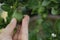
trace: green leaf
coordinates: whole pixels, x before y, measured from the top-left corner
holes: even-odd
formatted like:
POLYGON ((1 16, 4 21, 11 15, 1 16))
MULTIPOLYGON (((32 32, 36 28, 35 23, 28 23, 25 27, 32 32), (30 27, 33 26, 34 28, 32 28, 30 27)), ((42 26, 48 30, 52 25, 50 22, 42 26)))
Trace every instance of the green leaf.
POLYGON ((56 9, 52 7, 51 13, 53 14, 51 15, 57 15, 58 14, 58 10, 56 10, 56 9))
POLYGON ((38 13, 41 14, 45 11, 45 7, 42 6, 38 8, 38 13))
POLYGON ((47 6, 52 2, 49 0, 45 0, 42 2, 42 6, 47 6))
POLYGON ((59 3, 60 1, 60 0, 50 0, 56 3, 59 3))
POLYGON ((11 9, 9 5, 5 4, 1 6, 2 9, 6 11, 9 11, 11 9))
POLYGON ((46 18, 47 17, 47 13, 44 13, 42 16, 42 18, 46 18))
POLYGON ((29 0, 28 3, 28 5, 27 6, 32 9, 34 10, 39 7, 39 0, 29 0))
POLYGON ((11 6, 7 4, 2 5, 1 7, 3 10, 8 12, 8 16, 11 16, 13 12, 13 8, 11 8, 11 6))
POLYGON ((44 31, 45 37, 50 37, 50 34, 53 32, 52 27, 52 22, 50 21, 44 21, 42 24, 43 29, 44 31))
POLYGON ((33 32, 32 31, 29 35, 29 40, 37 40, 37 34, 33 32))
POLYGON ((6 23, 5 23, 3 18, 0 17, 0 29, 5 28, 6 27, 6 23))
POLYGON ((60 35, 60 19, 58 20, 57 20, 55 25, 56 29, 60 35))
MULTIPOLYGON (((4 0, 4 3, 9 5, 13 5, 16 0, 4 0)), ((17 1, 18 1, 19 0, 17 0, 17 1)))
POLYGON ((14 18, 15 18, 20 22, 23 17, 22 12, 17 12, 19 11, 15 10, 12 16, 14 18))

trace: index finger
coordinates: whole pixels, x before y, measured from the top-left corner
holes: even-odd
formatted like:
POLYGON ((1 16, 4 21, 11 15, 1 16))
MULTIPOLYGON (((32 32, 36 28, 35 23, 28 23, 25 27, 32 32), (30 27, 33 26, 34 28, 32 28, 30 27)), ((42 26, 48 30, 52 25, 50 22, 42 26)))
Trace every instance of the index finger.
POLYGON ((7 34, 11 34, 12 31, 13 33, 13 31, 16 26, 17 21, 15 20, 17 19, 13 18, 10 23, 9 23, 5 29, 5 33, 7 34))

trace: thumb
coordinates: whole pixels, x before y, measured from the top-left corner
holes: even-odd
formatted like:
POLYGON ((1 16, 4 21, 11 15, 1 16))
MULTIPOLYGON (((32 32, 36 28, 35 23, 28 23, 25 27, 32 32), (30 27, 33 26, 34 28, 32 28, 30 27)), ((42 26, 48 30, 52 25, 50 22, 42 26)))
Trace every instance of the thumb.
POLYGON ((17 21, 15 20, 17 19, 13 18, 10 23, 9 23, 5 29, 5 33, 8 34, 6 33, 11 34, 16 26, 17 21))

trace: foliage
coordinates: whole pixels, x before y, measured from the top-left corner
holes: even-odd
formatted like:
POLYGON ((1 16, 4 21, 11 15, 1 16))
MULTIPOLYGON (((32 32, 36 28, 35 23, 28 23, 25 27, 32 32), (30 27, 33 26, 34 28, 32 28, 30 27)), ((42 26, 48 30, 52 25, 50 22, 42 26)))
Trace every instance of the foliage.
POLYGON ((26 15, 26 14, 29 15, 32 18, 33 16, 39 16, 39 18, 32 22, 30 22, 31 25, 30 25, 30 28, 29 28, 29 40, 59 40, 60 39, 60 19, 52 20, 52 19, 47 18, 49 14, 57 16, 56 15, 60 15, 60 0, 0 0, 0 29, 3 28, 8 24, 13 17, 15 17, 17 19, 18 23, 21 22, 21 21, 25 14, 26 15), (2 17, 2 13, 4 16, 2 17), (4 15, 4 14, 6 14, 6 15, 4 15), (8 15, 7 17, 6 15, 8 15), (33 27, 34 25, 35 27, 33 27), (5 13, 3 14, 3 13, 5 13), (34 23, 34 22, 36 22, 34 23), (32 25, 32 24, 34 24, 32 25), (7 14, 6 13, 7 13, 7 14), (5 16, 6 16, 6 17, 5 16), (5 17, 5 18, 4 18, 5 17))

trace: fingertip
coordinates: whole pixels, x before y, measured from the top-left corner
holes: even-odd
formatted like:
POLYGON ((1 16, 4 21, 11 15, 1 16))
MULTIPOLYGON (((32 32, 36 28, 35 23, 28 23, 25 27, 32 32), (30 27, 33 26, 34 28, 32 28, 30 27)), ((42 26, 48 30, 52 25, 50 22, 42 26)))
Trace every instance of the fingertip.
POLYGON ((14 23, 15 22, 16 24, 17 20, 14 18, 13 18, 10 23, 14 23))
POLYGON ((30 17, 28 15, 24 15, 24 19, 22 20, 28 20, 29 22, 30 17))
POLYGON ((30 18, 28 15, 25 15, 25 17, 30 18))

